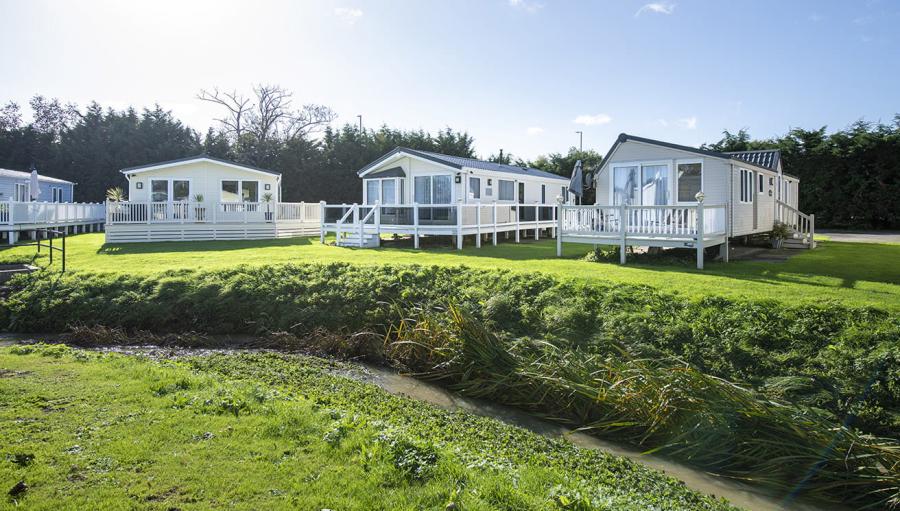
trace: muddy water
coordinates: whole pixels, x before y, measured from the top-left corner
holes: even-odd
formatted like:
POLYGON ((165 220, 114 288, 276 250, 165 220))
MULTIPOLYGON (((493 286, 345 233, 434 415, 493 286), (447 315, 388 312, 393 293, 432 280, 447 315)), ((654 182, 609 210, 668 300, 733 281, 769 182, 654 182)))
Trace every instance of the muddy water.
POLYGON ((341 373, 346 376, 372 383, 391 393, 430 403, 446 410, 461 410, 498 419, 504 422, 521 427, 546 436, 562 437, 583 448, 593 449, 619 456, 623 456, 643 465, 663 472, 684 482, 687 487, 702 493, 724 497, 736 506, 755 511, 798 511, 843 510, 844 508, 827 504, 789 501, 737 481, 714 476, 700 470, 689 467, 658 456, 642 454, 637 450, 597 438, 581 432, 570 430, 560 425, 539 419, 519 410, 482 401, 464 398, 435 385, 400 374, 393 370, 374 366, 364 365, 359 372, 341 373))
MULTIPOLYGON (((759 511, 846 511, 844 507, 827 504, 785 500, 762 489, 729 479, 718 477, 659 456, 646 455, 627 446, 607 441, 542 420, 522 411, 480 400, 469 399, 450 392, 436 385, 397 373, 395 370, 366 364, 347 364, 342 365, 352 369, 335 369, 333 374, 377 385, 389 393, 429 403, 444 409, 453 411, 460 410, 496 419, 550 437, 561 437, 582 448, 598 450, 614 455, 626 457, 637 463, 658 470, 684 482, 687 487, 699 492, 728 499, 732 504, 748 510, 759 511)), ((113 346, 98 349, 102 351, 113 351, 128 354, 142 354, 157 358, 175 358, 187 356, 201 356, 217 353, 259 352, 275 350, 231 349, 164 348, 154 346, 113 346)), ((31 340, 35 336, 20 336, 0 333, 0 346, 31 340)), ((50 340, 54 336, 42 336, 43 341, 50 340)))

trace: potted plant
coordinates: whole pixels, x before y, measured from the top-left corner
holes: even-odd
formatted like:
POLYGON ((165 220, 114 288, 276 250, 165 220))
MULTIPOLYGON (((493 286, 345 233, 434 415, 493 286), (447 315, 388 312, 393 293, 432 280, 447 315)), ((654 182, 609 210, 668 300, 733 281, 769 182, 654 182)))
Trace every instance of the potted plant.
POLYGON ((110 188, 106 191, 106 197, 108 201, 115 202, 123 202, 126 200, 125 193, 122 188, 118 187, 110 188))
POLYGON ((205 207, 203 204, 204 200, 204 196, 200 193, 196 193, 192 198, 194 203, 194 208, 195 220, 200 222, 205 221, 205 207))
POLYGON ((776 221, 773 226, 770 236, 772 247, 774 249, 781 249, 784 241, 789 235, 790 231, 788 227, 784 222, 776 221))
POLYGON ((274 215, 272 211, 270 211, 270 204, 273 199, 272 193, 267 192, 262 195, 263 200, 266 204, 265 220, 268 222, 272 221, 274 215))

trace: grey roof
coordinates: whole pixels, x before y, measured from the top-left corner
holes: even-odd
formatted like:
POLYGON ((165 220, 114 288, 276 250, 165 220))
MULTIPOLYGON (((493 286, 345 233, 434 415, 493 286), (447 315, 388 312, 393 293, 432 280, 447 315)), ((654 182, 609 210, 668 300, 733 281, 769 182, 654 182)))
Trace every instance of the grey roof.
MULTIPOLYGON (((637 136, 621 133, 602 161, 606 163, 618 145, 629 140, 646 143, 697 154, 729 160, 746 163, 759 167, 777 171, 777 164, 780 159, 780 151, 776 150, 736 152, 722 152, 706 150, 637 136), (775 166, 770 167, 764 164, 760 161, 753 161, 753 157, 748 155, 759 152, 771 152, 778 153, 773 159, 775 166)), ((762 160, 762 157, 755 157, 762 160)))
POLYGON ((203 154, 160 162, 156 162, 142 165, 124 168, 119 171, 123 173, 165 165, 187 162, 194 160, 204 159, 236 166, 248 169, 280 176, 281 173, 266 169, 223 159, 203 154))
POLYGON ((406 177, 406 174, 401 166, 396 166, 388 169, 377 171, 370 175, 379 177, 377 178, 390 177, 406 177))
MULTIPOLYGON (((0 168, 0 177, 8 177, 16 179, 30 179, 32 173, 27 172, 5 169, 0 168)), ((38 174, 39 181, 64 184, 70 184, 74 185, 75 183, 65 180, 44 175, 38 174)))
POLYGON ((755 150, 753 151, 745 151, 725 152, 730 156, 746 162, 772 170, 777 170, 780 159, 780 150, 755 150))
POLYGON ((359 176, 393 156, 401 152, 421 157, 428 160, 458 169, 465 167, 498 172, 508 173, 517 175, 569 181, 567 177, 562 176, 534 168, 502 164, 469 158, 441 154, 427 151, 415 150, 403 147, 398 147, 358 171, 359 176))

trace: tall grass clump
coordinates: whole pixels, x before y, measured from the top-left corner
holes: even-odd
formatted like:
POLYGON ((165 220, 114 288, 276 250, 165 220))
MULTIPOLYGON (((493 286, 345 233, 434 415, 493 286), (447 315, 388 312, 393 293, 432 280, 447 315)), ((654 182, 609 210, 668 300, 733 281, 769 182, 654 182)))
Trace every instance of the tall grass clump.
POLYGON ((675 358, 649 359, 634 358, 624 350, 603 355, 558 346, 554 343, 505 339, 489 331, 482 322, 455 306, 443 313, 423 312, 399 322, 388 334, 385 349, 391 358, 423 378, 436 380, 458 392, 532 410, 547 417, 607 437, 612 437, 685 461, 715 473, 776 488, 788 495, 805 495, 836 500, 862 508, 900 508, 900 445, 895 440, 866 435, 815 409, 771 400, 755 391, 703 372, 675 358))

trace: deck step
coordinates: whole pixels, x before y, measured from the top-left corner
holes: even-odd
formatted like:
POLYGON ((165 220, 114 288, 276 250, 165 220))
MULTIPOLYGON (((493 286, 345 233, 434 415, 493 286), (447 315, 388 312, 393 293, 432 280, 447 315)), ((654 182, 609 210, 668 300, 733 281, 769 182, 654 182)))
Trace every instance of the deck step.
POLYGON ((789 249, 807 249, 811 247, 809 243, 806 239, 790 238, 786 238, 783 243, 783 247, 789 249))
MULTIPOLYGON (((360 238, 358 233, 352 233, 346 235, 336 242, 337 245, 343 247, 360 247, 360 238)), ((367 248, 374 248, 379 246, 379 240, 378 236, 371 234, 365 234, 362 239, 362 247, 367 248)))

